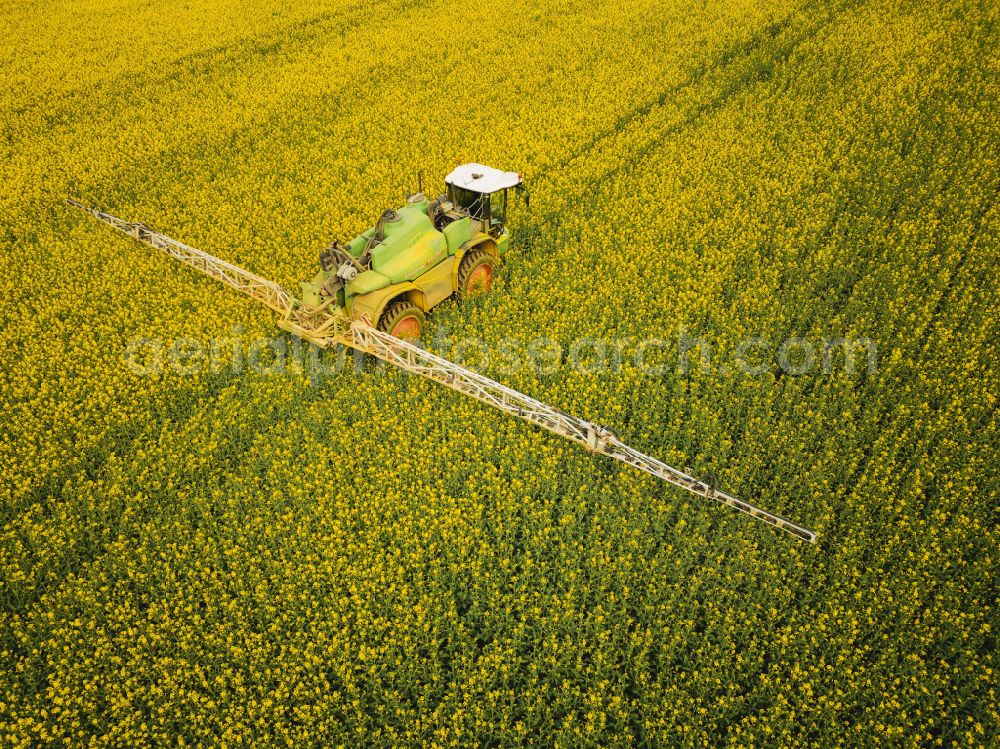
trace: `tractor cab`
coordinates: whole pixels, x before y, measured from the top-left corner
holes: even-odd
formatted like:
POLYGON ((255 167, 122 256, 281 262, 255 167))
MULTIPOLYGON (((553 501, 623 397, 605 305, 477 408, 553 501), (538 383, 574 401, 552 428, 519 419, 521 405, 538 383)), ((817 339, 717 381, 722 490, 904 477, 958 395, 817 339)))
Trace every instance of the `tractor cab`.
POLYGON ((481 223, 482 231, 496 237, 504 232, 507 213, 507 190, 511 188, 521 188, 522 182, 520 174, 513 172, 507 172, 477 163, 468 163, 455 168, 446 178, 448 200, 453 206, 481 223))

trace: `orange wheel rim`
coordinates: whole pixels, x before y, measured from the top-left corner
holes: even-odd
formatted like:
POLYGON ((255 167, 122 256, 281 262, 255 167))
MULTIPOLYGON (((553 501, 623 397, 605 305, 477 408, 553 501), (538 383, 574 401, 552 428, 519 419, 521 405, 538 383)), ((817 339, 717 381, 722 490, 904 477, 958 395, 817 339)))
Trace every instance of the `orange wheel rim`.
POLYGON ((471 294, 482 293, 488 291, 492 284, 493 276, 493 268, 491 264, 486 263, 475 268, 470 275, 467 284, 466 291, 471 294))
POLYGON ((414 316, 409 316, 398 321, 391 331, 392 335, 398 338, 413 340, 419 339, 421 332, 421 322, 414 316))

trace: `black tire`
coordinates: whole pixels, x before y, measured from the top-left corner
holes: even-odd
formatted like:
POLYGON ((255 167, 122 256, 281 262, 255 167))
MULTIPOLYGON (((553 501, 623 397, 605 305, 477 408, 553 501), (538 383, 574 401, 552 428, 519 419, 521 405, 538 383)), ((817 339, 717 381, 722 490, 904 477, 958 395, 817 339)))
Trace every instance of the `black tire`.
POLYGON ((425 320, 424 312, 416 305, 405 299, 390 303, 384 310, 379 319, 377 327, 379 330, 401 338, 405 340, 418 340, 422 331, 425 320), (416 329, 416 335, 400 335, 399 327, 401 323, 410 329, 415 325, 416 329), (414 323, 404 323, 407 319, 416 321, 414 323))
POLYGON ((485 250, 474 250, 463 257, 458 271, 456 296, 459 301, 463 301, 471 296, 488 291, 492 283, 496 262, 492 255, 485 250), (484 275, 489 276, 485 288, 479 289, 470 289, 470 284, 476 285, 484 275), (485 266, 489 267, 488 270, 479 270, 485 266))

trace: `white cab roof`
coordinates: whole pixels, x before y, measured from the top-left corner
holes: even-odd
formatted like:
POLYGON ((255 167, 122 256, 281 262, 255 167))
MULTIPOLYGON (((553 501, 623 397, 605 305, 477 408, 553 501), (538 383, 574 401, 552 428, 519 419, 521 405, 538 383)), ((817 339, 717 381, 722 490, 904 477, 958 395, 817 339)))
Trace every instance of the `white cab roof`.
POLYGON ((521 179, 517 172, 507 172, 477 163, 469 163, 456 167, 446 178, 445 183, 480 193, 490 193, 515 186, 521 183, 521 179))

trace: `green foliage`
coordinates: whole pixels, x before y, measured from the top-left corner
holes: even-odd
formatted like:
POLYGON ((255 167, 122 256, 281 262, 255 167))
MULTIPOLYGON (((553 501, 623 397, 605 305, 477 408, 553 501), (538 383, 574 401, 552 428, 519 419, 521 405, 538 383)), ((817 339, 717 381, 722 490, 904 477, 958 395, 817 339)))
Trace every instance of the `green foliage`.
POLYGON ((993 745, 996 741, 998 268, 997 8, 975 1, 808 3, 691 2, 415 3, 402 0, 259 6, 216 0, 206 6, 108 3, 7 10, 0 166, 2 498, 0 549, 0 745, 10 746, 105 744, 711 746, 993 745), (490 296, 434 310, 427 333, 501 341, 676 338, 682 329, 726 352, 746 338, 870 339, 878 345, 875 370, 743 373, 695 366, 649 374, 629 362, 598 375, 573 370, 486 372, 557 407, 611 426, 629 443, 672 464, 717 471, 723 488, 818 530, 820 544, 807 546, 420 380, 371 363, 316 382, 295 366, 276 374, 224 366, 141 375, 123 361, 133 337, 248 340, 275 332, 272 313, 62 207, 72 194, 295 288, 329 239, 353 237, 425 175, 443 175, 459 160, 525 170, 534 212, 513 212, 514 238, 490 296))

